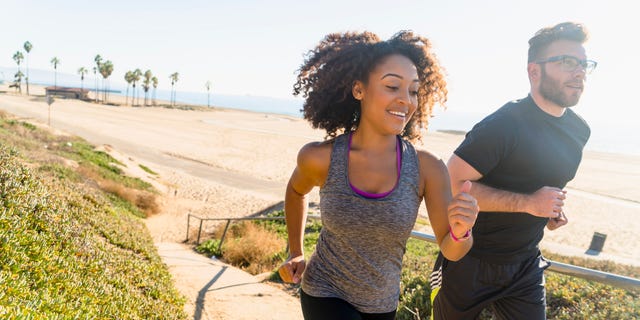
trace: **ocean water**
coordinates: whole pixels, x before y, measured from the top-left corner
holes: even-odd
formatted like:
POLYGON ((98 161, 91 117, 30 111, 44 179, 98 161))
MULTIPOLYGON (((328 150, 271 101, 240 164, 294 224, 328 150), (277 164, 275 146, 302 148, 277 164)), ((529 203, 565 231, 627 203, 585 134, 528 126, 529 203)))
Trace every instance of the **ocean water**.
MULTIPOLYGON (((591 128, 592 134, 585 148, 588 150, 623 154, 640 155, 640 133, 635 119, 619 119, 612 121, 607 118, 585 118, 591 128)), ((247 95, 223 95, 212 93, 210 97, 212 106, 292 116, 301 118, 302 99, 287 99, 247 95)), ((489 113, 464 112, 457 109, 453 106, 449 106, 446 110, 436 109, 434 116, 430 121, 429 131, 446 130, 469 131, 474 124, 481 120, 489 113)), ((207 92, 176 91, 176 101, 189 104, 207 105, 207 92)), ((52 72, 43 70, 30 70, 31 83, 43 85, 53 85, 53 77, 52 72)), ((80 81, 77 75, 59 73, 57 80, 58 86, 80 87, 80 81)), ((12 75, 16 72, 15 68, 6 68, 0 67, 0 81, 11 81, 12 75)), ((126 84, 112 82, 110 88, 113 94, 126 95, 126 84)), ((170 100, 170 90, 158 90, 155 97, 159 100, 170 100)), ((95 84, 92 73, 85 78, 84 87, 93 91, 95 84)), ((140 90, 140 99, 144 98, 144 93, 140 90)), ((579 114, 581 110, 575 109, 579 114)))

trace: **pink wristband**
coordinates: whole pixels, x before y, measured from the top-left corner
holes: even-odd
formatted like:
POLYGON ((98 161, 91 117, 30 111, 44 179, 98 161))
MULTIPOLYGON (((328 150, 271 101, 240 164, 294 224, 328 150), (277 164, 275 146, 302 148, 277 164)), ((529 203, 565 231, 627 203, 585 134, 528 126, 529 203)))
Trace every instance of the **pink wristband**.
POLYGON ((467 230, 467 231, 462 237, 458 238, 453 234, 451 226, 450 225, 450 230, 449 234, 453 241, 454 240, 456 242, 461 242, 465 241, 469 239, 471 234, 471 229, 467 230))

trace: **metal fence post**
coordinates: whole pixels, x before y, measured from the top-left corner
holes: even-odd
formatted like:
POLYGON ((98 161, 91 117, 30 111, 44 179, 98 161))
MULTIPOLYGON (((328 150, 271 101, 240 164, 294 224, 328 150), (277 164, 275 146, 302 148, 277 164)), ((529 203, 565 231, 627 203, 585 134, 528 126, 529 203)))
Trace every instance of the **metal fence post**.
POLYGON ((196 242, 197 246, 200 242, 201 233, 203 221, 201 218, 200 220, 198 234, 197 240, 196 242))
POLYGON ((231 219, 228 219, 222 236, 219 243, 218 251, 221 252, 221 247, 227 232, 229 226, 231 221, 231 219))
POLYGON ((189 236, 189 226, 191 215, 192 214, 188 214, 187 229, 185 242, 188 242, 189 236))

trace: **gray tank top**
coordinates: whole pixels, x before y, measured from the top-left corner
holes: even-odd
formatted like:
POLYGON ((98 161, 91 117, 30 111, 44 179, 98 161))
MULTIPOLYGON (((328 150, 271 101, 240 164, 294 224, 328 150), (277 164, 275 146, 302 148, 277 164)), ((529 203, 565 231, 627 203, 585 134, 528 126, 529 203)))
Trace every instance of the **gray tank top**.
POLYGON ((416 151, 410 143, 402 139, 400 178, 392 192, 383 198, 376 199, 366 198, 356 193, 350 186, 348 179, 348 133, 337 137, 334 141, 327 180, 320 190, 320 209, 323 226, 313 254, 309 260, 302 280, 302 290, 309 295, 316 297, 333 297, 345 300, 364 313, 384 313, 394 311, 397 307, 399 298, 402 261, 406 243, 414 225, 422 198, 419 194, 419 166, 416 151))

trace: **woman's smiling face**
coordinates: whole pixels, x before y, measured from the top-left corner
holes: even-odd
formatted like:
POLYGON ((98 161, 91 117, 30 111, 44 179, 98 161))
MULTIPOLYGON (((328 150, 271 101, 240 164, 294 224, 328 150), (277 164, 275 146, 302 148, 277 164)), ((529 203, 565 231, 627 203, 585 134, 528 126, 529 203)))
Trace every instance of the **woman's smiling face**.
POLYGON ((416 67, 411 60, 401 54, 394 54, 386 57, 377 65, 369 75, 367 83, 357 82, 354 86, 354 96, 361 101, 361 116, 360 125, 371 125, 381 131, 382 134, 400 134, 416 110, 418 103, 418 89, 420 84, 416 67))

